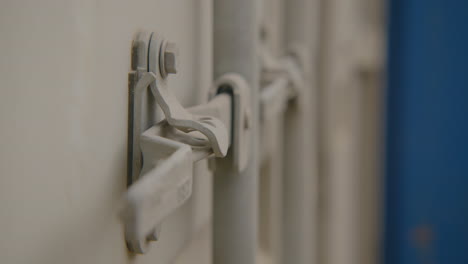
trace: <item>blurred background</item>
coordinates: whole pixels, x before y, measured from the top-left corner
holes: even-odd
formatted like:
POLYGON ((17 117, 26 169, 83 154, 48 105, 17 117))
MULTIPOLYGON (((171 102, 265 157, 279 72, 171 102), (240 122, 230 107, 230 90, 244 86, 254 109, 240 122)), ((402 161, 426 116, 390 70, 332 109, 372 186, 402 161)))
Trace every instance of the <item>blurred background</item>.
POLYGON ((468 264, 468 50, 468 1, 462 0, 141 0, 26 1, 0 0, 0 187, 0 263, 121 263, 316 264, 468 264), (252 93, 252 122, 254 131, 249 169, 243 175, 218 167, 213 174, 206 159, 195 164, 192 198, 163 221, 160 241, 151 243, 149 251, 143 255, 130 254, 125 244, 123 223, 118 216, 119 204, 127 189, 128 74, 131 69, 132 40, 141 31, 156 32, 175 42, 180 50, 178 73, 168 79, 171 90, 185 107, 206 103, 208 90, 215 78, 225 71, 239 72, 248 80, 252 93), (299 88, 290 83, 284 89, 294 88, 295 97, 280 102, 267 100, 265 96, 278 76, 278 66, 292 56, 298 63, 303 84, 299 88))

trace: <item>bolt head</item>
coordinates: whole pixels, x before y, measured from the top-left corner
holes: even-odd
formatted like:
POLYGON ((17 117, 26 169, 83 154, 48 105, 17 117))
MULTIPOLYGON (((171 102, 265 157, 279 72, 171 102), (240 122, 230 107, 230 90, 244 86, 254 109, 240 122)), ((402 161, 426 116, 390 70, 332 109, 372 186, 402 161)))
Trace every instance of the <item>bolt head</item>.
POLYGON ((179 52, 177 47, 176 44, 172 42, 168 42, 165 46, 164 53, 164 64, 165 72, 168 74, 173 74, 177 73, 178 63, 178 54, 179 52))

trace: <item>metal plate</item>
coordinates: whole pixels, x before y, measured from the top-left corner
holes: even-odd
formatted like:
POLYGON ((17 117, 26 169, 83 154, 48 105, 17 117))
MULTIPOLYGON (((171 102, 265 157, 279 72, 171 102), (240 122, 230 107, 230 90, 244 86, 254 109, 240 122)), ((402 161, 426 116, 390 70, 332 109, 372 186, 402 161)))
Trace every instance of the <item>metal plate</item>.
POLYGON ((159 121, 157 117, 158 113, 157 106, 154 98, 149 89, 144 89, 138 92, 135 88, 136 84, 143 73, 151 70, 158 77, 157 81, 160 82, 164 81, 159 72, 159 52, 162 38, 156 34, 151 32, 139 32, 136 36, 133 42, 131 60, 132 58, 132 68, 129 74, 128 134, 127 186, 130 186, 139 176, 143 163, 140 147, 139 136, 146 130, 159 121))

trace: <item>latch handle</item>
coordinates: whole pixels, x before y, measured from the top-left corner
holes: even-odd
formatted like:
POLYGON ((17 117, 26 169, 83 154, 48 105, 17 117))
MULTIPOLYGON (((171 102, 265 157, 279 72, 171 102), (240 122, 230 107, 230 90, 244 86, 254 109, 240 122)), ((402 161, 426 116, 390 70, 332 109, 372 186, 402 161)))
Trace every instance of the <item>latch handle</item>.
MULTIPOLYGON (((192 114, 186 110, 169 90, 165 84, 155 82, 155 84, 151 86, 151 90, 158 104, 164 113, 167 121, 170 125, 184 132, 198 131, 207 137, 216 156, 218 157, 222 157, 226 156, 229 145, 229 139, 227 130, 224 124, 218 119, 211 116, 200 116, 192 114)), ((151 74, 156 81, 156 75, 151 72, 146 73, 151 74)))
POLYGON ((148 242, 153 235, 156 226, 160 224, 163 219, 180 206, 190 197, 192 188, 192 173, 193 167, 192 150, 189 145, 159 136, 164 128, 164 126, 154 126, 143 133, 141 137, 141 149, 143 153, 144 161, 144 165, 141 172, 141 178, 133 184, 126 194, 125 199, 125 208, 122 215, 125 223, 125 234, 128 247, 131 251, 139 253, 144 253, 148 242))

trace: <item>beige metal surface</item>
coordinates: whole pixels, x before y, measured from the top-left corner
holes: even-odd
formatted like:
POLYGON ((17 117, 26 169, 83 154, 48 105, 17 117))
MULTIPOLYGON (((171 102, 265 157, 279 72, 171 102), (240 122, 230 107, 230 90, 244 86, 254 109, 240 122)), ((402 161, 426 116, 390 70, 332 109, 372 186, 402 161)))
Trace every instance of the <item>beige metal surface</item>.
POLYGON ((370 264, 376 262, 378 241, 378 132, 379 101, 382 59, 382 26, 381 1, 365 0, 185 0, 65 0, 8 0, 0 2, 0 219, 0 263, 99 263, 106 264, 137 263, 215 263, 370 264), (118 214, 126 186, 128 79, 132 41, 140 31, 154 31, 177 44, 180 62, 175 69, 168 61, 168 72, 178 71, 169 76, 171 91, 185 108, 207 102, 214 75, 235 71, 244 75, 252 88, 252 116, 254 140, 249 145, 254 156, 248 158, 248 173, 240 174, 229 164, 218 163, 219 171, 214 185, 205 160, 194 164, 193 193, 189 201, 164 221, 160 241, 151 244, 147 255, 131 255, 125 245, 124 228, 118 214), (306 78, 305 91, 287 106, 286 112, 262 127, 258 115, 261 92, 258 88, 260 67, 260 49, 266 46, 275 58, 281 58, 292 50, 298 51, 296 43, 306 52, 300 58, 306 78), (213 201, 217 214, 212 218, 213 201), (213 186, 217 192, 213 200, 213 186))
POLYGON ((322 2, 322 26, 321 37, 320 86, 322 97, 320 109, 322 114, 320 126, 321 136, 321 183, 319 189, 321 193, 320 264, 367 264, 378 263, 379 233, 378 218, 380 195, 379 191, 380 177, 379 165, 381 151, 379 147, 380 126, 382 111, 379 98, 382 94, 383 40, 384 27, 382 14, 383 1, 353 0, 331 0, 322 2))
POLYGON ((193 198, 164 227, 161 242, 151 248, 148 255, 133 257, 127 253, 123 237, 123 227, 117 215, 119 201, 126 188, 127 74, 130 68, 130 46, 135 33, 140 30, 153 30, 178 43, 182 62, 177 77, 172 77, 171 84, 176 95, 185 106, 191 106, 205 98, 198 89, 186 91, 185 87, 209 87, 211 83, 211 46, 210 1, 153 1, 148 0, 126 1, 70 1, 49 0, 45 1, 1 1, 0 6, 0 77, 1 81, 0 112, 1 133, 0 142, 0 197, 1 224, 0 253, 2 263, 159 263, 167 263, 181 252, 183 246, 197 229, 208 222, 210 211, 210 179, 203 164, 197 165, 193 198))

